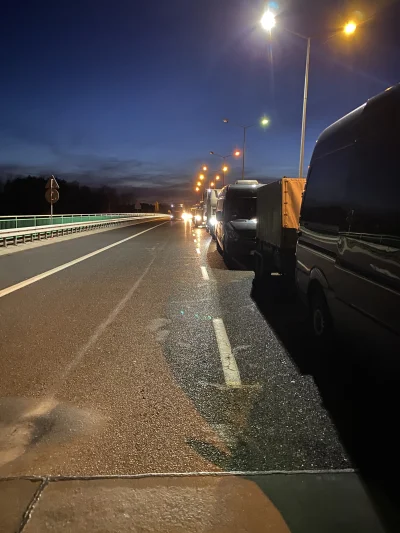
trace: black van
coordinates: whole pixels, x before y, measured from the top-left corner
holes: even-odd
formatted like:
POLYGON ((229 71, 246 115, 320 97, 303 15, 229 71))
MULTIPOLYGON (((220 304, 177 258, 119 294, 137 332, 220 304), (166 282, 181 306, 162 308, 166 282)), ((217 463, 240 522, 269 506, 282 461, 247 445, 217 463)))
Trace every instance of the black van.
POLYGON ((300 216, 299 236, 296 251, 296 281, 299 292, 310 307, 314 334, 321 339, 330 336, 334 325, 339 331, 347 330, 360 335, 360 340, 370 338, 371 333, 381 348, 398 346, 400 337, 400 83, 370 100, 326 129, 318 139, 311 159, 300 216))
POLYGON ((218 196, 216 212, 216 218, 215 235, 218 251, 223 254, 224 259, 226 263, 230 262, 232 256, 243 256, 250 255, 255 250, 256 242, 256 217, 257 195, 258 182, 254 181, 245 184, 243 179, 239 184, 228 185, 223 188, 218 196))

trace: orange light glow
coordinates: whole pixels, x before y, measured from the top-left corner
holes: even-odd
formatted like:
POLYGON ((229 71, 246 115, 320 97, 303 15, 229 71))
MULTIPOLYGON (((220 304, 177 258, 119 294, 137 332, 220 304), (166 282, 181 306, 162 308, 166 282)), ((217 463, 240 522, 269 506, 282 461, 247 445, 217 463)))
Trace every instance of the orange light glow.
POLYGON ((346 35, 350 35, 354 33, 357 27, 356 23, 352 21, 350 21, 344 26, 344 30, 343 30, 346 35))

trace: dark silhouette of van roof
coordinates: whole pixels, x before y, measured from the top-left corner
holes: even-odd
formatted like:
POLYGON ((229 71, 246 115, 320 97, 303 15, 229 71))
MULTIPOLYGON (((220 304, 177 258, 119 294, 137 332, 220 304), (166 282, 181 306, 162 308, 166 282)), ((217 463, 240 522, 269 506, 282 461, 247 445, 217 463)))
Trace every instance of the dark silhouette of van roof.
POLYGON ((325 129, 321 134, 317 141, 313 154, 311 162, 336 150, 354 143, 357 138, 362 131, 363 120, 368 118, 369 111, 373 108, 377 108, 381 107, 382 111, 391 112, 386 109, 395 105, 399 109, 400 105, 400 83, 371 98, 365 103, 340 119, 325 129))

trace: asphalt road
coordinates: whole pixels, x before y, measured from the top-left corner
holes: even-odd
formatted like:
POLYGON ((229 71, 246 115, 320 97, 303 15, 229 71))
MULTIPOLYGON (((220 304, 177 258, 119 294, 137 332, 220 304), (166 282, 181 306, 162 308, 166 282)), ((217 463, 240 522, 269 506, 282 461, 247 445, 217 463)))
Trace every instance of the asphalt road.
MULTIPOLYGON (((238 262, 237 269, 227 269, 205 229, 192 229, 189 223, 157 221, 64 240, 0 256, 0 477, 34 475, 90 476, 112 474, 231 471, 326 471, 359 468, 366 481, 387 470, 397 445, 390 423, 397 386, 381 381, 366 368, 346 359, 341 351, 316 351, 307 335, 301 308, 278 279, 268 293, 257 294, 252 287, 253 273, 238 262), (118 242, 123 242, 2 296, 1 291, 118 242)), ((375 498, 381 499, 380 487, 375 498)))

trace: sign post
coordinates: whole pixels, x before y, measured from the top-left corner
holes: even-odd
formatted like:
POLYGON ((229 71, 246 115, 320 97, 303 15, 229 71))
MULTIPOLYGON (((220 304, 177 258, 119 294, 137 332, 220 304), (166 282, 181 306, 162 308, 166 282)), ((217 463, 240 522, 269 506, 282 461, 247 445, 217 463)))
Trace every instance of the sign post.
POLYGON ((52 175, 48 180, 45 187, 46 188, 45 197, 48 203, 50 203, 51 209, 51 224, 53 221, 53 204, 56 203, 59 199, 59 186, 54 176, 52 175))

